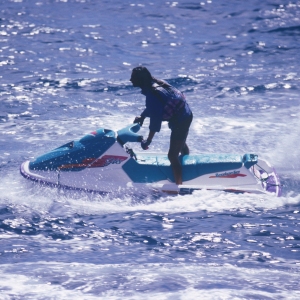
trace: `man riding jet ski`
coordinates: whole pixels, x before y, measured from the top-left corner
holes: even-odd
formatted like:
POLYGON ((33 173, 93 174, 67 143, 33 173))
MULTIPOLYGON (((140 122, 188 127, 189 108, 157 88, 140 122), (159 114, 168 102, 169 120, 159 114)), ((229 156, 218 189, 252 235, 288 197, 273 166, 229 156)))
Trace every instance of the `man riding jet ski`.
POLYGON ((152 76, 147 68, 141 66, 133 69, 130 81, 131 81, 134 87, 140 87, 142 91, 141 93, 146 96, 146 107, 140 116, 135 118, 134 122, 142 125, 146 116, 150 118, 149 133, 147 140, 142 140, 141 145, 144 150, 147 150, 156 132, 160 131, 162 121, 168 121, 169 128, 171 129, 170 145, 168 153, 168 158, 171 164, 176 184, 182 184, 182 168, 178 157, 180 152, 183 155, 189 154, 189 149, 186 143, 190 125, 193 118, 192 112, 182 93, 174 87, 162 80, 158 80, 152 76))

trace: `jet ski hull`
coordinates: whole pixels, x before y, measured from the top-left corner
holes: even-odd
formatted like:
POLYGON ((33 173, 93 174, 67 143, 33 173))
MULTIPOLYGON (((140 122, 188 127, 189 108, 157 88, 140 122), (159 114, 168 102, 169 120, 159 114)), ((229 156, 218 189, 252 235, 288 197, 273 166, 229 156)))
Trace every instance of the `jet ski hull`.
POLYGON ((173 172, 169 161, 166 155, 154 153, 135 153, 127 147, 126 143, 140 141, 142 137, 136 134, 140 127, 135 123, 117 132, 101 128, 79 140, 72 141, 43 155, 32 161, 25 161, 20 168, 21 174, 28 179, 47 186, 104 194, 117 192, 122 193, 141 191, 147 189, 154 189, 163 192, 185 194, 201 189, 212 190, 218 190, 236 193, 260 193, 273 194, 277 196, 281 196, 281 187, 278 175, 275 170, 267 161, 260 159, 254 154, 243 154, 245 155, 223 153, 219 154, 209 154, 187 155, 180 157, 182 166, 183 184, 178 186, 174 182, 173 172))

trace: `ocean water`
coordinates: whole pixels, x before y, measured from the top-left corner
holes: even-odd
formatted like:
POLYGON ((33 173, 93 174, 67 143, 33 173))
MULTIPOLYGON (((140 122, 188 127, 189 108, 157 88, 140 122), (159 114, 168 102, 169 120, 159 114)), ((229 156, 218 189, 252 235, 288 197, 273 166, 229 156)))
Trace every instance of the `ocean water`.
MULTIPOLYGON (((0 5, 0 258, 1 267, 0 299, 300 299, 300 139, 299 103, 300 87, 299 63, 300 59, 300 0, 231 1, 170 1, 102 0, 1 0, 0 5), (18 171, 21 163, 101 127, 117 130, 131 123, 144 107, 144 98, 129 80, 132 68, 143 64, 157 77, 166 80, 184 92, 195 116, 187 141, 192 153, 255 153, 275 166, 283 186, 283 195, 279 198, 269 195, 233 194, 214 191, 197 191, 191 195, 177 196, 148 194, 103 196, 45 188, 25 180, 18 171)), ((150 146, 152 151, 167 153, 170 131, 165 124, 150 146)), ((141 131, 147 135, 147 120, 141 131)))

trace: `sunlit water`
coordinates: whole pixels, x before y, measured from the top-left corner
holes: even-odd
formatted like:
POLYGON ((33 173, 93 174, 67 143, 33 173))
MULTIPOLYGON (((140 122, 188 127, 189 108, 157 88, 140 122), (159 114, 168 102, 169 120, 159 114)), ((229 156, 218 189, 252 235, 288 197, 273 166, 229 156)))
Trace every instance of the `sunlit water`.
MULTIPOLYGON (((300 195, 300 124, 299 117, 300 1, 191 1, 165 2, 73 0, 12 0, 0 2, 0 177, 0 258, 2 274, 0 284, 0 299, 200 299, 298 299, 300 295, 300 195), (150 193, 102 196, 45 188, 26 181, 18 172, 21 163, 100 127, 117 130, 129 124, 143 110, 144 98, 129 82, 131 69, 140 64, 146 65, 156 77, 165 79, 184 92, 194 114, 188 142, 193 153, 255 153, 275 165, 283 187, 283 196, 279 198, 269 195, 238 195, 213 191, 200 191, 184 196, 169 196, 150 193)), ((165 124, 151 145, 151 150, 166 153, 168 149, 169 130, 165 124)), ((140 133, 147 135, 147 120, 140 133)))

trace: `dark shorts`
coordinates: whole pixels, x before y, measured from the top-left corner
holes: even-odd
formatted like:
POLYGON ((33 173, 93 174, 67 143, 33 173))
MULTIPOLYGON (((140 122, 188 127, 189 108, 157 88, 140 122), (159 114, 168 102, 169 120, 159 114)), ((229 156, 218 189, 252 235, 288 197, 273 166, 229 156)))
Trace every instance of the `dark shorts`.
POLYGON ((171 139, 176 140, 183 140, 185 141, 188 135, 190 125, 193 119, 193 115, 191 115, 191 116, 184 120, 183 122, 172 124, 171 133, 171 139))

